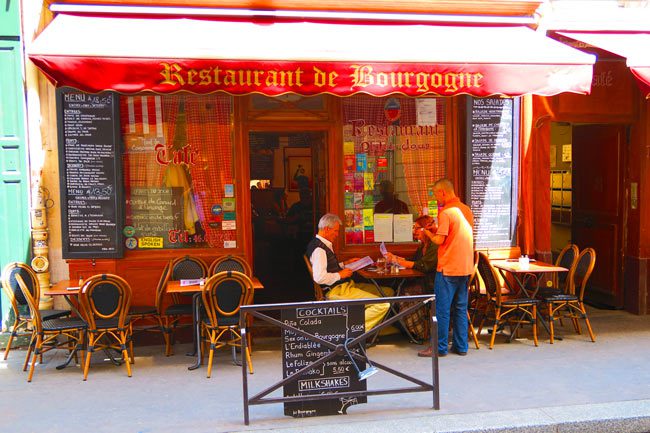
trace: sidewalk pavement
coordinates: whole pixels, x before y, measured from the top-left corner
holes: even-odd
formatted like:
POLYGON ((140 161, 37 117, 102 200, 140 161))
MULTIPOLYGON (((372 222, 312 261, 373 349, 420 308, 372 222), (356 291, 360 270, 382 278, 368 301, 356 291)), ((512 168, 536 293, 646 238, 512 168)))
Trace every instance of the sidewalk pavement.
MULTIPOLYGON (((8 361, 0 361, 0 421, 3 433, 42 432, 243 432, 247 431, 292 433, 301 432, 410 432, 650 432, 650 316, 637 316, 622 312, 590 309, 589 313, 598 342, 592 343, 587 335, 576 335, 567 323, 558 329, 564 340, 549 344, 547 335, 541 330, 538 348, 526 332, 509 344, 499 335, 493 350, 487 349, 488 334, 481 335, 481 350, 475 350, 471 344, 467 357, 452 354, 440 360, 441 411, 433 411, 431 392, 368 397, 368 403, 350 407, 347 415, 296 419, 284 416, 281 404, 250 406, 250 426, 244 426, 240 368, 232 364, 229 351, 220 351, 216 357, 211 380, 205 377, 206 369, 186 370, 193 359, 183 356, 189 345, 175 345, 176 356, 164 357, 162 346, 137 347, 132 379, 127 377, 124 367, 115 367, 95 354, 87 383, 83 382, 79 366, 58 371, 54 368, 66 357, 63 351, 46 353, 43 365, 37 366, 33 382, 28 384, 22 370, 23 350, 12 351, 8 361)), ((368 351, 370 358, 429 381, 432 377, 430 360, 416 357, 417 347, 400 338, 388 338, 368 351)), ((255 342, 253 357, 255 375, 249 375, 250 395, 281 379, 280 340, 270 338, 255 342)), ((403 386, 406 382, 382 372, 369 379, 369 389, 403 386)))

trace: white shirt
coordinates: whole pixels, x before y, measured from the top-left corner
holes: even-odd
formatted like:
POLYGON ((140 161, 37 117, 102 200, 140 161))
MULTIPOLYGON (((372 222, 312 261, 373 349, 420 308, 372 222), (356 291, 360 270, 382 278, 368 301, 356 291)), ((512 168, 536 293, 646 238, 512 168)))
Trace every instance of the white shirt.
MULTIPOLYGON (((318 247, 313 252, 310 258, 313 274, 313 278, 316 283, 325 286, 332 286, 341 279, 340 275, 336 272, 332 273, 327 272, 327 254, 323 248, 318 247)), ((333 247, 331 242, 319 235, 315 236, 321 241, 333 252, 333 247)), ((343 267, 342 263, 338 264, 343 267)))

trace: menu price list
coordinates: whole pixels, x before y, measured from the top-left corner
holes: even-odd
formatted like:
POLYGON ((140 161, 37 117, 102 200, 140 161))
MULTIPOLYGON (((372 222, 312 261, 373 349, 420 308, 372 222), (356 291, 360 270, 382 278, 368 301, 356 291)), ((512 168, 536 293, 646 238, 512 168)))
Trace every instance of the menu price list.
POLYGON ((475 215, 480 216, 475 222, 475 239, 477 247, 505 247, 511 245, 511 227, 513 156, 513 100, 505 98, 472 99, 469 114, 469 141, 471 148, 470 163, 469 204, 475 215))
MULTIPOLYGON (((358 380, 357 372, 350 359, 347 355, 335 357, 316 367, 312 368, 292 382, 284 386, 284 396, 295 396, 321 394, 333 394, 331 399, 284 403, 284 411, 287 416, 299 417, 344 414, 349 406, 367 402, 367 397, 336 397, 336 392, 366 391, 366 382, 358 380)), ((285 323, 335 344, 342 344, 349 338, 354 338, 364 333, 364 305, 313 307, 282 310, 281 320, 285 323)), ((323 348, 319 343, 288 330, 283 330, 282 341, 283 377, 287 377, 326 355, 331 351, 327 348, 323 348)), ((365 363, 356 359, 356 364, 360 370, 365 369, 365 363)))
POLYGON ((109 93, 91 94, 75 91, 62 91, 60 97, 61 110, 60 114, 62 135, 60 136, 65 183, 63 190, 65 191, 64 209, 67 226, 67 253, 107 255, 119 251, 119 232, 118 209, 119 209, 117 180, 119 157, 116 153, 115 123, 116 111, 114 94, 109 93))

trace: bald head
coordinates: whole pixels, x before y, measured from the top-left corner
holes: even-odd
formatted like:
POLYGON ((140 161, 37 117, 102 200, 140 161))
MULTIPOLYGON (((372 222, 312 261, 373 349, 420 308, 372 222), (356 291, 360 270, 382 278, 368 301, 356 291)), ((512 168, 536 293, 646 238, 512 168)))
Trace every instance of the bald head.
POLYGON ((434 189, 441 189, 449 193, 455 193, 453 184, 450 179, 445 178, 443 178, 434 183, 434 189))
POLYGON ((450 200, 456 197, 453 184, 449 179, 444 178, 435 182, 433 189, 434 195, 439 204, 444 205, 450 200))

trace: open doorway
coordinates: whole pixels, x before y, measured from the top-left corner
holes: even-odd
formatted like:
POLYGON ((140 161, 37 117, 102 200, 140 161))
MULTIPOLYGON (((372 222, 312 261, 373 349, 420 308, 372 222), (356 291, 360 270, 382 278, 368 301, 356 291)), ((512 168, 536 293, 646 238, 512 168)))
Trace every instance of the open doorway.
POLYGON ((315 233, 317 222, 325 208, 325 187, 326 165, 326 134, 322 131, 290 132, 274 131, 251 131, 249 135, 250 157, 250 177, 253 241, 253 262, 256 276, 266 285, 263 293, 256 294, 256 303, 271 303, 313 300, 313 285, 303 260, 306 246, 315 233))
POLYGON ((623 187, 626 129, 623 125, 554 123, 551 127, 551 239, 553 252, 558 252, 565 244, 574 243, 581 250, 588 247, 594 248, 597 256, 596 265, 589 281, 585 297, 590 304, 610 308, 622 308, 624 299, 622 279, 623 247, 623 230, 625 217, 623 187))

